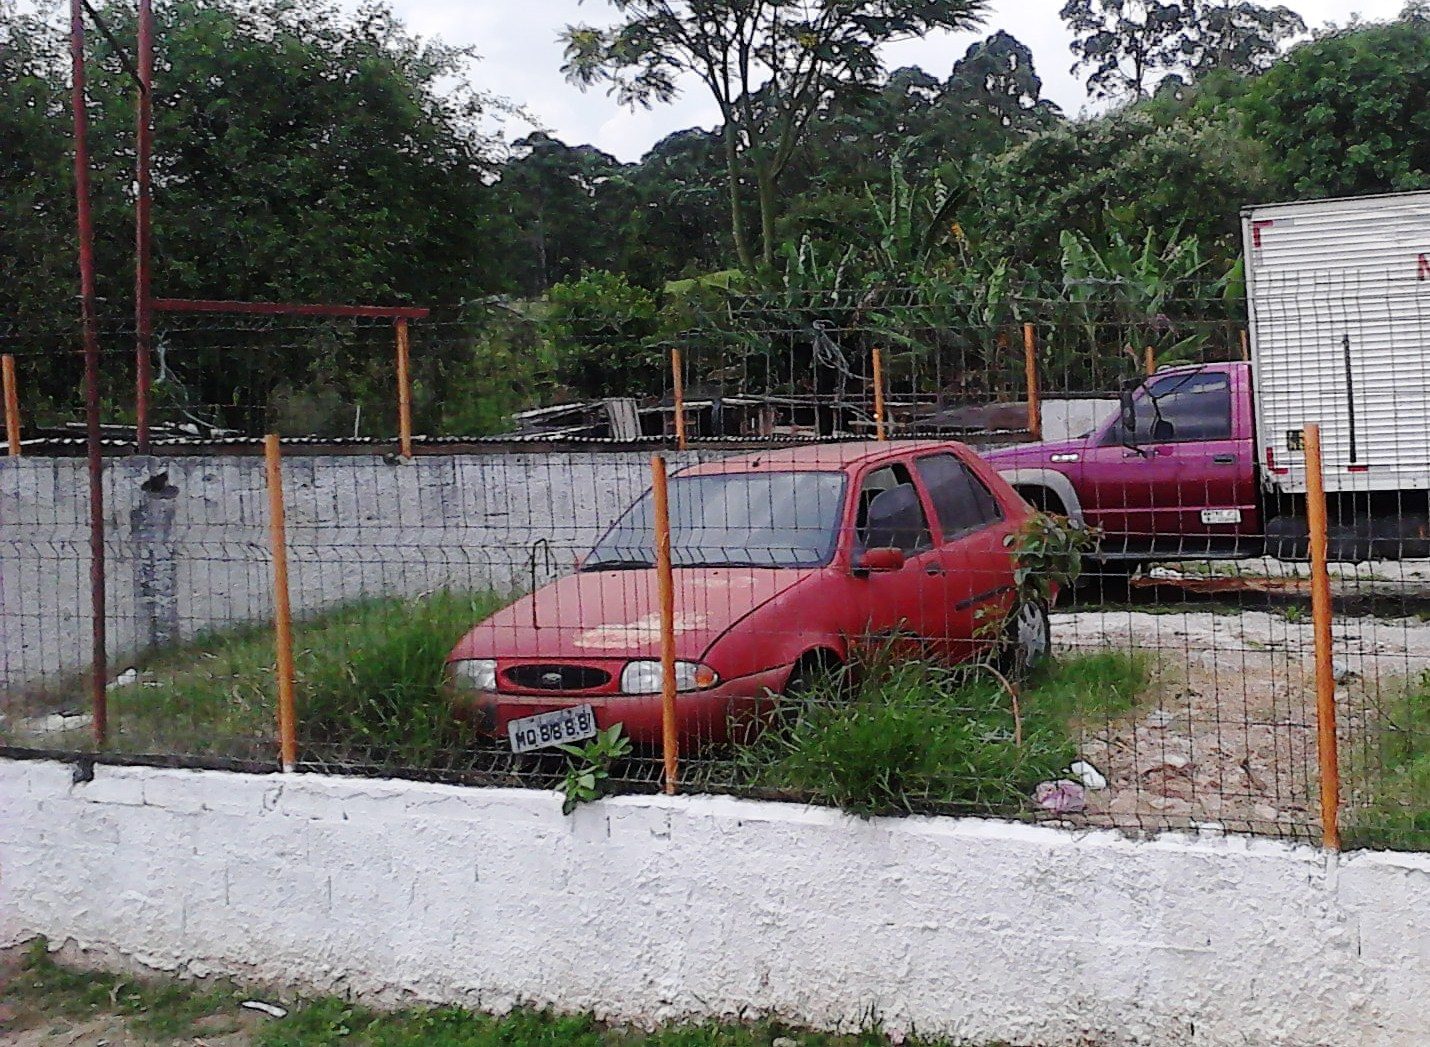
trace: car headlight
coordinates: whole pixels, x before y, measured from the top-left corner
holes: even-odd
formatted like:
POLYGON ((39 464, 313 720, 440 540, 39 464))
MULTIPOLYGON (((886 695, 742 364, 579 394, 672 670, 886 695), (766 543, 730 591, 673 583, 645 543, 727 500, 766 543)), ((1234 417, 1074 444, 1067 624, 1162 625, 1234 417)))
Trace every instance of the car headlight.
MULTIPOLYGON (((622 672, 620 684, 622 692, 628 694, 657 694, 663 691, 663 670, 661 661, 642 660, 629 662, 622 672)), ((700 663, 677 661, 675 665, 675 676, 676 690, 682 692, 702 690, 715 686, 720 680, 713 669, 700 663)))
POLYGON ((462 690, 495 691, 497 687, 497 662, 492 659, 467 659, 450 662, 451 679, 462 690))

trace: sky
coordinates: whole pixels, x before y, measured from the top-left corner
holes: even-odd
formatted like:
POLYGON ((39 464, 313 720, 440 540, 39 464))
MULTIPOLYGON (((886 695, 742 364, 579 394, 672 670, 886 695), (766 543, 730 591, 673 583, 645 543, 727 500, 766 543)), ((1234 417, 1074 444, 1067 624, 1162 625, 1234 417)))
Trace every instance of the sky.
MULTIPOLYGON (((635 161, 653 144, 670 132, 697 125, 711 128, 719 119, 698 82, 689 84, 674 103, 647 110, 622 108, 599 87, 583 92, 561 74, 562 52, 556 36, 564 26, 577 21, 603 25, 613 17, 610 6, 599 0, 389 0, 404 22, 421 36, 439 36, 448 43, 473 46, 481 57, 473 73, 478 87, 523 105, 541 127, 571 144, 591 143, 625 161, 635 161)), ((1070 73, 1069 35, 1058 16, 1063 0, 994 0, 984 27, 973 33, 937 33, 886 47, 883 57, 889 69, 914 63, 942 79, 972 43, 999 29, 1007 30, 1031 48, 1046 94, 1072 116, 1088 107, 1082 81, 1070 73)), ((1330 22, 1344 24, 1357 14, 1370 21, 1396 17, 1404 6, 1404 0, 1281 0, 1314 27, 1330 22)), ((516 139, 532 128, 518 121, 507 121, 505 136, 516 139)))

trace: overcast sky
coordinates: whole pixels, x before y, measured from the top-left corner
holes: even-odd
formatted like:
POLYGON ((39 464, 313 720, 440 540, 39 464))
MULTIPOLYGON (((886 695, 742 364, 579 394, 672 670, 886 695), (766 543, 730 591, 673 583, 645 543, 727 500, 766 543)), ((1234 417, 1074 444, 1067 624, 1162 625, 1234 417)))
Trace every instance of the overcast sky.
MULTIPOLYGON (((712 127, 718 118, 699 84, 691 84, 673 104, 633 111, 620 107, 599 88, 584 93, 561 76, 562 54, 556 37, 565 24, 583 21, 600 24, 611 20, 611 8, 598 0, 390 0, 402 19, 417 33, 475 47, 482 58, 474 73, 479 86, 523 105, 545 127, 570 144, 589 142, 625 160, 635 160, 666 133, 696 125, 712 127)), ((971 43, 998 29, 1005 29, 1031 47, 1045 93, 1070 114, 1076 114, 1087 104, 1082 82, 1070 73, 1069 37, 1058 15, 1063 0, 994 0, 986 24, 976 33, 957 34, 939 33, 886 48, 885 59, 889 68, 915 63, 942 79, 971 43)), ((1392 18, 1404 7, 1404 0, 1282 0, 1314 27, 1330 21, 1343 24, 1357 14, 1369 20, 1392 18)), ((529 129, 513 122, 505 129, 509 138, 519 137, 529 129)))

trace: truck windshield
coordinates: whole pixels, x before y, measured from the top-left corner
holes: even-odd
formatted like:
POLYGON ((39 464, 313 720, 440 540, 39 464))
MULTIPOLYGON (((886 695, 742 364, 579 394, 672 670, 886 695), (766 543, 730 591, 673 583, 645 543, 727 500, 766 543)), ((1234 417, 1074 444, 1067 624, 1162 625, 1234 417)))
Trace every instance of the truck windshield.
MULTIPOLYGON (((782 568, 820 566, 828 562, 834 551, 845 488, 843 472, 791 472, 718 474, 672 478, 669 487, 672 562, 676 567, 739 566, 782 568)), ((653 527, 654 507, 651 493, 647 491, 599 541, 581 569, 589 571, 645 568, 654 565, 653 527)))
POLYGON ((1224 372, 1193 371, 1155 378, 1145 384, 1134 400, 1134 427, 1129 431, 1120 418, 1114 421, 1107 434, 1107 442, 1138 444, 1231 439, 1232 433, 1232 405, 1228 375, 1224 372))

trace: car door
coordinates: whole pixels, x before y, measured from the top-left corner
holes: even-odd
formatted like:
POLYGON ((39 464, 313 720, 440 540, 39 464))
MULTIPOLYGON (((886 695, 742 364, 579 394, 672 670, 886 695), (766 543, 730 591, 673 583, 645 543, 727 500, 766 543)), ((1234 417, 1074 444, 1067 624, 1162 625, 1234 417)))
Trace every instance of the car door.
POLYGON ((1233 542, 1238 531, 1255 522, 1246 519, 1249 496, 1237 483, 1250 435, 1235 432, 1231 376, 1225 370, 1192 370, 1151 378, 1134 399, 1134 424, 1129 432, 1121 418, 1115 418, 1090 444, 1083 461, 1084 514, 1088 523, 1102 528, 1108 551, 1177 553, 1203 551, 1220 538, 1233 542))
POLYGON ((872 548, 894 547, 904 552, 905 565, 897 571, 871 573, 854 588, 860 602, 857 617, 863 625, 864 638, 879 644, 894 636, 936 637, 941 633, 945 567, 944 560, 933 539, 925 496, 914 481, 907 462, 881 463, 866 470, 860 478, 856 496, 852 553, 855 564, 862 553, 872 548), (871 520, 870 511, 881 495, 898 497, 897 514, 871 520))
POLYGON ((998 500, 972 467, 953 450, 919 456, 914 466, 933 507, 939 554, 943 567, 942 650, 953 661, 965 660, 996 642, 1013 599, 1012 556, 1004 540, 1010 528, 998 500))

